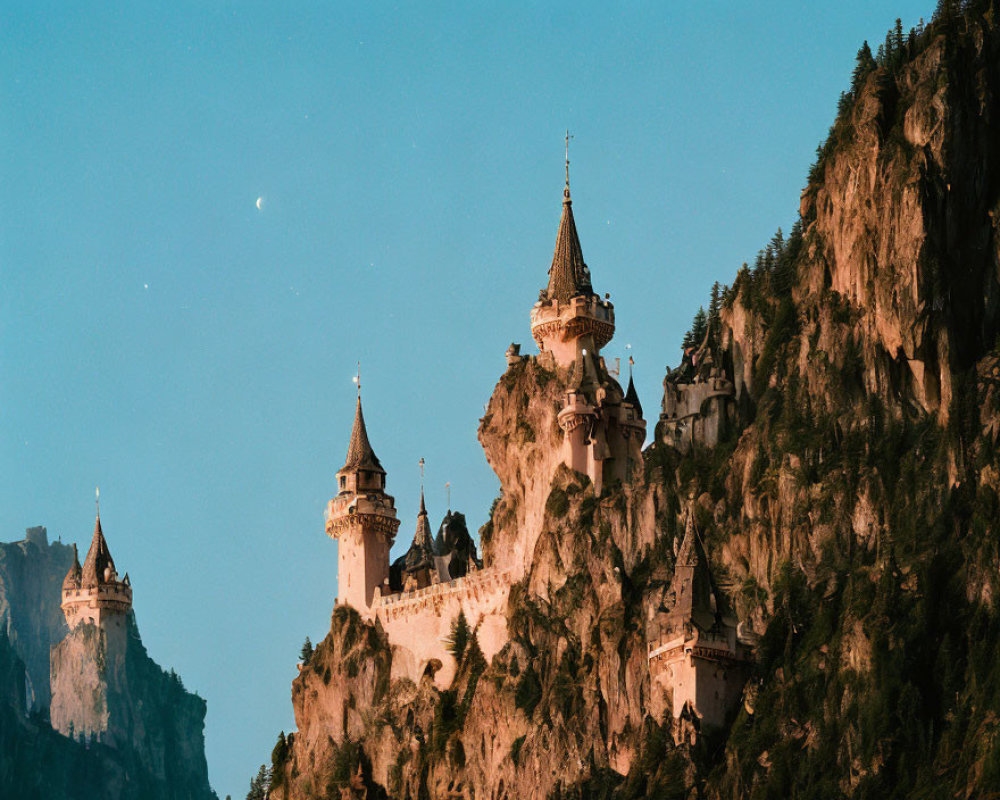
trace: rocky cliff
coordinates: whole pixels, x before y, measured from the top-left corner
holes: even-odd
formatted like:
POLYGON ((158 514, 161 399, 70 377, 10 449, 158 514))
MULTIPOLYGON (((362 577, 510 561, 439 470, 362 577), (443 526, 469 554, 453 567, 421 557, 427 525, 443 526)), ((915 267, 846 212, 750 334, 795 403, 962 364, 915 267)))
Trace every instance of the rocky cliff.
POLYGON ((82 624, 69 634, 59 607, 62 580, 73 561, 72 547, 46 543, 43 529, 30 529, 26 541, 0 545, 0 593, 8 623, 0 629, 0 785, 3 796, 130 800, 212 800, 215 796, 208 783, 203 734, 206 707, 203 699, 185 691, 178 676, 164 672, 147 656, 131 614, 120 638, 109 642, 94 625, 82 624), (75 724, 59 733, 62 718, 71 719, 75 724), (50 647, 54 677, 50 688, 50 647), (44 660, 34 671, 27 665, 44 660))
POLYGON ((26 698, 29 709, 47 709, 49 704, 49 647, 63 638, 68 630, 60 606, 61 583, 73 560, 73 547, 57 542, 49 543, 45 527, 28 528, 24 540, 11 543, 0 543, 0 627, 5 628, 15 650, 20 656, 26 668, 26 698))
POLYGON ((479 436, 504 489, 482 534, 484 561, 530 567, 509 597, 507 646, 487 664, 472 639, 455 646, 460 667, 450 688, 438 691, 430 680, 390 682, 391 652, 382 632, 344 609, 336 610, 331 631, 292 685, 299 732, 280 738, 274 752, 274 798, 347 796, 522 798, 983 796, 1000 791, 1000 668, 997 664, 1000 515, 1000 380, 997 216, 1000 212, 1000 28, 993 2, 943 3, 934 24, 892 40, 878 58, 863 57, 801 199, 801 219, 789 237, 776 236, 754 270, 742 269, 725 295, 711 339, 739 392, 739 424, 716 446, 681 454, 659 441, 646 450, 643 471, 597 497, 587 479, 558 466, 561 437, 554 421, 568 376, 533 359, 514 362, 496 387, 479 436), (689 510, 701 533, 713 572, 736 616, 762 635, 741 705, 722 730, 683 729, 648 676, 648 623, 665 603, 683 517, 689 510))

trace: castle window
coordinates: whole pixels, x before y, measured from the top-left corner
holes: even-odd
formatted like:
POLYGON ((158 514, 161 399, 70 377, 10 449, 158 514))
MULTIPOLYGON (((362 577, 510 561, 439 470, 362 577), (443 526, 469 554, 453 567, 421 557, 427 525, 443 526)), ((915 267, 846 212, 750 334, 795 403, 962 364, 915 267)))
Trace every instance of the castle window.
POLYGON ((340 484, 340 489, 343 490, 346 488, 346 478, 345 476, 341 476, 339 480, 340 484))

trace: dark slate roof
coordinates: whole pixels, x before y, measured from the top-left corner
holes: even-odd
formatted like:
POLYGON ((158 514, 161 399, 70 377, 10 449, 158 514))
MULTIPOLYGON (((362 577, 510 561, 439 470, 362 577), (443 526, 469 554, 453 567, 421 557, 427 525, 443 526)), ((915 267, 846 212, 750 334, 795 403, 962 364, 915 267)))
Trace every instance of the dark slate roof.
POLYGON ((76 544, 73 544, 74 559, 73 563, 64 580, 63 585, 64 588, 74 587, 78 588, 81 584, 82 574, 82 568, 78 556, 76 544))
POLYGON ((82 586, 87 587, 92 587, 104 582, 104 573, 106 568, 110 566, 111 570, 115 572, 115 565, 103 533, 99 515, 97 516, 92 541, 82 568, 82 586))
POLYGON ((624 400, 635 408, 641 418, 643 415, 642 407, 630 373, 628 386, 624 400))
POLYGON ((417 520, 417 527, 413 542, 404 558, 404 572, 411 572, 426 568, 434 569, 434 545, 424 500, 423 491, 421 491, 421 505, 417 520))
POLYGON ((688 619, 704 630, 714 627, 718 610, 718 604, 711 578, 706 554, 694 526, 693 515, 689 510, 684 538, 677 554, 672 588, 675 600, 675 605, 670 614, 681 619, 688 619))
POLYGON ((379 472, 385 475, 385 471, 382 467, 369 442, 363 414, 360 395, 357 401, 356 413, 345 464, 340 471, 350 471, 362 469, 379 472))
POLYGON ((556 299, 564 303, 574 296, 594 294, 589 271, 583 259, 582 250, 574 219, 568 185, 564 194, 563 209, 552 264, 549 271, 549 281, 546 293, 548 300, 556 299))

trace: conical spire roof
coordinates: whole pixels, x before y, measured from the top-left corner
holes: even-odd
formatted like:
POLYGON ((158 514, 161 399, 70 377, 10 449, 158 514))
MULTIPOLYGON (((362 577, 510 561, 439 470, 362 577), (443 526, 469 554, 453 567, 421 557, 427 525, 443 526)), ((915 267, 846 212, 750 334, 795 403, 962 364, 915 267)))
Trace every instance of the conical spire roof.
POLYGON ((573 296, 594 294, 589 271, 584 261, 573 214, 568 179, 564 193, 563 208, 552 264, 549 271, 549 281, 546 294, 549 300, 557 300, 562 303, 568 302, 573 296))
POLYGON ((74 542, 73 547, 74 558, 73 563, 64 579, 63 588, 75 587, 79 588, 81 584, 82 572, 82 568, 78 556, 78 552, 76 544, 74 542))
POLYGON ((670 613, 677 618, 690 621, 702 628, 707 630, 715 624, 718 603, 713 601, 715 593, 712 585, 707 556, 694 526, 693 513, 689 509, 684 537, 677 554, 672 589, 676 603, 670 613))
POLYGON ((642 407, 633 381, 632 375, 630 373, 628 386, 624 400, 635 408, 641 418, 643 415, 642 407))
POLYGON ((409 572, 424 568, 434 568, 434 545, 425 504, 423 489, 421 489, 421 499, 420 510, 418 514, 416 532, 412 544, 405 556, 405 571, 409 572))
POLYGON ((86 587, 95 586, 104 582, 104 575, 106 568, 110 567, 112 572, 115 572, 115 565, 102 530, 100 518, 98 514, 95 524, 94 532, 89 550, 82 568, 82 584, 86 587))
POLYGON ((370 444, 363 415, 360 393, 357 402, 355 418, 345 464, 340 471, 349 471, 362 469, 385 473, 370 444))

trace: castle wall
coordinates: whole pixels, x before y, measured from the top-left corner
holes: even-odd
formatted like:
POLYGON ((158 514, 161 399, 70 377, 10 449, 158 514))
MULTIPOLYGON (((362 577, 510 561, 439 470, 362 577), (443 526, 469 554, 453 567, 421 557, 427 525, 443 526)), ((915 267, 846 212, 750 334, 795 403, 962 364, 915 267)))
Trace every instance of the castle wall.
POLYGON ((419 590, 376 597, 372 610, 382 625, 393 647, 392 679, 406 677, 417 683, 431 660, 436 659, 441 665, 434 678, 437 686, 444 689, 449 686, 457 668, 454 658, 447 652, 446 640, 459 613, 463 611, 470 627, 476 631, 479 645, 486 659, 490 660, 508 641, 505 610, 512 579, 510 572, 491 569, 484 569, 446 583, 438 583, 419 590))
POLYGON ((686 454, 695 443, 709 447, 716 446, 725 433, 731 407, 735 393, 733 385, 725 379, 713 378, 705 382, 669 384, 665 389, 661 422, 665 442, 686 454))
POLYGON ((745 679, 743 664, 738 657, 738 646, 726 637, 689 639, 682 635, 669 640, 651 643, 649 650, 649 665, 653 694, 653 713, 660 716, 669 704, 674 719, 678 719, 686 704, 690 704, 704 725, 719 727, 724 725, 728 714, 740 700, 745 679))

